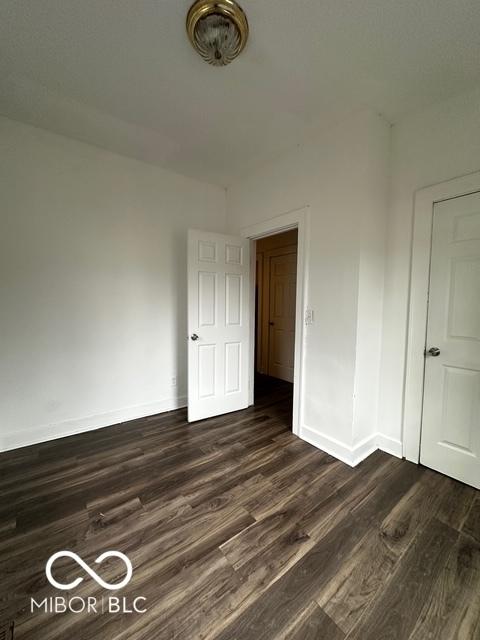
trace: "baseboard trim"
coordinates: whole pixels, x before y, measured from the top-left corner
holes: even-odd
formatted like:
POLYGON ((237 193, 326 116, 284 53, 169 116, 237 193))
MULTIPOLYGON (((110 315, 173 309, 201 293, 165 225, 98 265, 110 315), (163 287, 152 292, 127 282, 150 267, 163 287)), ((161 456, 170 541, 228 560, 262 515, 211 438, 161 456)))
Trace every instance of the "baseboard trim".
MULTIPOLYGON (((150 416, 185 407, 187 403, 187 396, 181 396, 165 399, 157 402, 127 407, 118 410, 36 427, 30 429, 2 434, 0 441, 0 452, 12 450, 110 426, 123 422, 150 416)), ((403 456, 402 442, 380 433, 373 434, 352 447, 340 441, 307 426, 301 426, 299 437, 319 449, 353 467, 357 465, 377 449, 399 458, 403 456)))
POLYGON ((379 449, 396 457, 401 458, 403 457, 403 446, 401 441, 390 437, 380 433, 378 433, 377 436, 378 447, 379 449))
POLYGON ((352 462, 351 466, 355 466, 365 459, 378 449, 377 438, 377 434, 372 434, 374 435, 369 436, 356 445, 352 449, 352 462))
POLYGON ((180 397, 167 398, 157 402, 131 406, 111 411, 80 418, 35 427, 10 433, 2 434, 0 440, 0 451, 6 451, 41 443, 106 427, 123 422, 150 416, 181 408, 187 406, 187 396, 178 396, 180 397))
POLYGON ((353 467, 358 464, 377 449, 376 434, 369 436, 353 447, 349 446, 334 438, 305 426, 300 429, 300 437, 314 446, 353 467))
POLYGON ((398 441, 379 433, 375 433, 367 437, 360 442, 353 446, 349 446, 336 439, 326 435, 307 426, 302 426, 299 434, 302 439, 332 456, 353 467, 357 465, 378 449, 397 457, 402 458, 402 443, 398 441))
POLYGON ((299 434, 299 437, 317 448, 348 464, 351 464, 351 449, 347 446, 339 441, 323 434, 306 426, 301 426, 299 434))

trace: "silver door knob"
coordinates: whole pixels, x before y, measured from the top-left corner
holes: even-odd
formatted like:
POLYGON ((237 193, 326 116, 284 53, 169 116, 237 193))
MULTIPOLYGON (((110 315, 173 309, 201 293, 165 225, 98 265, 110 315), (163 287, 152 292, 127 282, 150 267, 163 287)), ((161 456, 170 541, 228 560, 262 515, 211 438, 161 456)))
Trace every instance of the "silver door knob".
POLYGON ((196 334, 194 332, 191 336, 191 340, 194 341, 198 340, 199 338, 200 337, 196 334))
POLYGON ((441 352, 439 348, 435 347, 433 347, 429 349, 428 352, 431 356, 435 357, 439 356, 441 352))

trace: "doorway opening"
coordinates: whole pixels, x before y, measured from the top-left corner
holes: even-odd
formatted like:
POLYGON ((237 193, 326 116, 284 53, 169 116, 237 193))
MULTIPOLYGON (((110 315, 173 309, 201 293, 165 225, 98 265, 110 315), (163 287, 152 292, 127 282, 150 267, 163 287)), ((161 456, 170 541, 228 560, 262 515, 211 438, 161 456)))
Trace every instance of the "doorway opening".
POLYGON ((294 228, 280 233, 262 237, 252 242, 254 255, 252 262, 255 266, 254 353, 254 403, 261 406, 267 401, 271 403, 278 403, 278 408, 285 420, 292 424, 294 370, 295 366, 295 348, 298 242, 298 230, 294 228))

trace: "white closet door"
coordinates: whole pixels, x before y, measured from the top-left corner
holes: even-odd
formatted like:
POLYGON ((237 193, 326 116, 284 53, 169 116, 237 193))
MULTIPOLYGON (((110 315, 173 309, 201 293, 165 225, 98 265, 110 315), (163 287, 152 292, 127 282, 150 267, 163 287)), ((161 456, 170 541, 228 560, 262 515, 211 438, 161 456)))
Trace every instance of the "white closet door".
POLYGON ((436 203, 434 211, 425 375, 424 400, 421 445, 421 463, 480 489, 480 193, 436 203))

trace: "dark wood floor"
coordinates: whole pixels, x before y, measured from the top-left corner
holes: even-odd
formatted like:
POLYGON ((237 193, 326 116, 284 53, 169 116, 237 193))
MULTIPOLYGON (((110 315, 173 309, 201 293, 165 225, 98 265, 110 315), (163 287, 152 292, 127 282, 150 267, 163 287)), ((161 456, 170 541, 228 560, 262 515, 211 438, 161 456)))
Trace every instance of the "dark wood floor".
MULTIPOLYGON (((480 492, 435 473, 377 451, 354 470, 296 438, 289 432, 291 393, 289 384, 263 385, 255 408, 187 426, 184 410, 132 422, 0 455, 0 558, 1 620, 15 620, 15 638, 46 640, 151 640, 176 639, 259 640, 263 639, 324 640, 440 640, 480 639, 480 492), (65 548, 76 552, 93 569, 96 556, 109 549, 123 551, 133 563, 134 571, 130 584, 114 596, 147 597, 148 613, 117 615, 30 613, 30 600, 60 595, 45 579, 45 564, 50 555, 65 548)), ((105 591, 70 560, 59 563, 54 575, 71 580, 80 575, 86 578, 69 596, 105 596, 105 591)), ((114 583, 122 577, 117 560, 96 567, 104 579, 114 583)))

